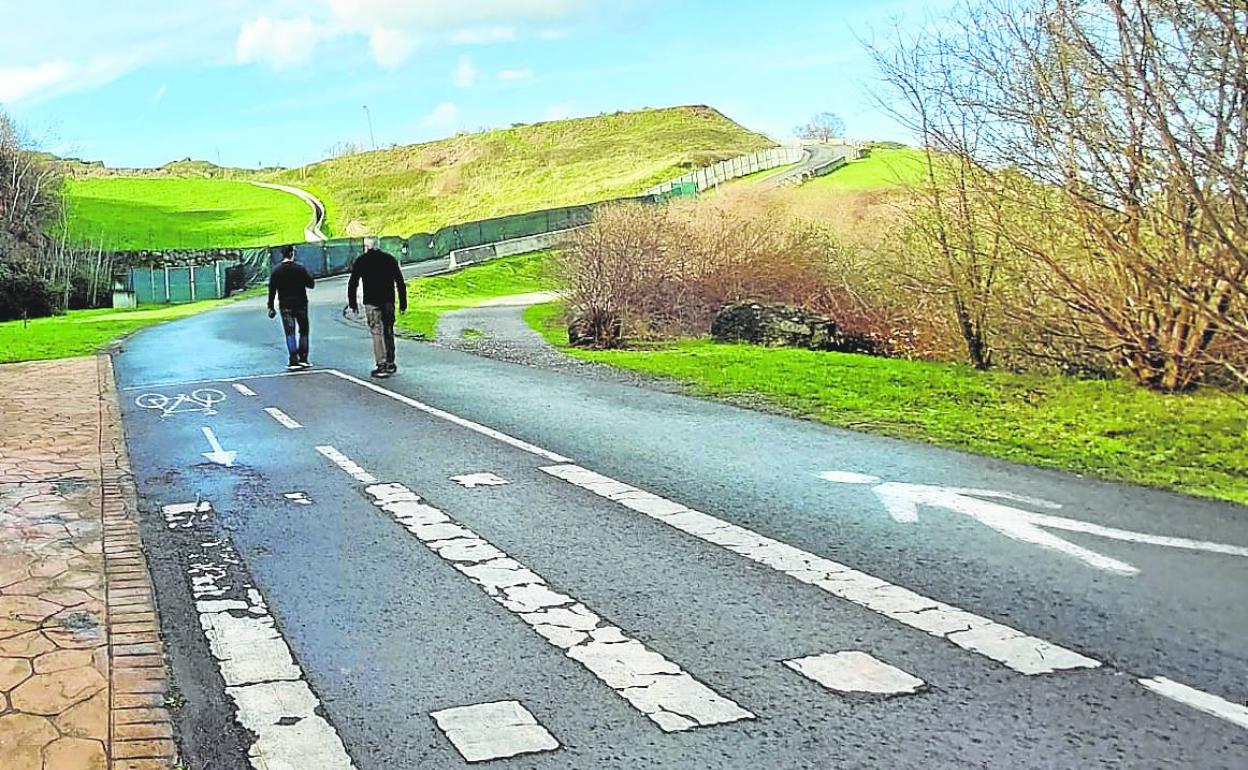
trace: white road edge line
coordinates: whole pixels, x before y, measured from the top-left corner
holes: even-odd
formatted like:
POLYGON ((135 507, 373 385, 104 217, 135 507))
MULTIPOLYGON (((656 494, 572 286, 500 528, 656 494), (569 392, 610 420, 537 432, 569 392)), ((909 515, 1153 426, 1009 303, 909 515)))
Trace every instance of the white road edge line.
POLYGON ((241 383, 232 383, 232 387, 240 394, 247 397, 255 397, 258 393, 241 383))
POLYGON ((1220 697, 1179 683, 1164 677, 1156 677, 1151 679, 1140 679, 1139 683, 1148 689, 1167 698, 1197 710, 1224 720, 1248 730, 1248 707, 1226 700, 1220 697))
POLYGON ((275 407, 267 407, 263 410, 279 423, 288 429, 294 430, 302 428, 303 426, 281 410, 275 407))
MULTIPOLYGON (((319 712, 323 712, 322 703, 310 687, 258 589, 223 584, 229 574, 228 565, 240 562, 230 546, 222 541, 203 543, 201 555, 187 569, 199 622, 225 685, 225 692, 235 704, 238 723, 257 737, 247 754, 250 764, 257 770, 279 767, 305 767, 320 770, 357 770, 337 732, 319 712)), ((164 506, 165 517, 173 523, 190 514, 211 515, 210 503, 202 502, 164 506)))
POLYGON ((1061 670, 1098 668, 1101 662, 948 604, 942 603, 849 567, 758 534, 757 533, 573 464, 540 468, 544 472, 702 540, 721 547, 826 592, 995 661, 1025 675, 1047 674, 1061 670))
MULTIPOLYGON (((849 568, 845 568, 846 572, 861 576, 868 582, 873 582, 882 587, 891 587, 895 596, 908 598, 913 597, 931 603, 930 608, 909 613, 914 617, 905 617, 906 613, 897 610, 891 615, 903 615, 898 620, 935 636, 946 638, 963 647, 989 657, 990 647, 981 649, 973 645, 983 642, 991 642, 991 639, 975 639, 976 628, 960 626, 960 621, 964 619, 982 620, 989 624, 988 628, 995 628, 1007 630, 1017 635, 1007 640, 995 640, 1023 643, 1032 638, 1006 626, 979 617, 950 605, 926 599, 915 593, 898 586, 892 586, 886 582, 849 568), (956 641, 950 637, 955 634, 961 634, 960 639, 956 641)), ((489 428, 423 404, 414 400, 359 379, 336 370, 314 370, 306 373, 327 373, 355 383, 446 420, 531 453, 561 463, 572 463, 572 460, 511 437, 489 428)), ((1041 640, 1036 639, 1042 646, 1034 650, 1042 657, 1047 650, 1060 650, 1075 658, 1086 662, 1081 666, 1074 667, 1094 668, 1102 665, 1099 661, 1074 653, 1041 640)), ((777 541, 771 541, 776 543, 780 552, 798 556, 800 561, 803 556, 810 556, 821 561, 827 561, 777 541)), ((1200 694, 1212 702, 1225 701, 1218 696, 1206 693, 1174 682, 1174 687, 1200 694)), ((649 493, 638 490, 639 495, 660 499, 649 493)), ((1170 682, 1162 678, 1139 681, 1170 682)), ((225 383, 231 380, 217 380, 225 383)), ((610 481, 606 476, 599 477, 610 481)), ((695 512, 680 506, 691 513, 695 512)), ((792 576, 801 580, 797 574, 792 576)), ((661 518, 655 514, 652 518, 661 518)), ((733 526, 725 523, 725 527, 733 526)), ((737 531, 743 529, 734 527, 737 531)))
POLYGON ((428 405, 406 396, 345 373, 331 369, 324 372, 356 384, 439 418, 527 452, 557 463, 570 463, 572 460, 503 433, 428 405))
MULTIPOLYGON (((427 547, 553 645, 582 666, 667 733, 755 718, 753 714, 686 673, 681 667, 609 623, 577 599, 552 589, 545 579, 422 499, 400 483, 369 485, 366 490, 376 506, 386 512, 427 547)), ((331 447, 321 447, 322 454, 333 459, 328 450, 341 454, 331 447)))

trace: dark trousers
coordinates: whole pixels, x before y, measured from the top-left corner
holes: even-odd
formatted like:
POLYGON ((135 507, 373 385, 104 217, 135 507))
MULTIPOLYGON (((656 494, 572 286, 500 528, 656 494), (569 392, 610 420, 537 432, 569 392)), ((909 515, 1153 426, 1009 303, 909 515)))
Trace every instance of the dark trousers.
POLYGON ((307 361, 309 353, 309 334, 310 330, 308 308, 281 308, 281 317, 289 355, 289 362, 293 364, 307 361))
POLYGON ((392 302, 384 305, 365 305, 368 326, 372 337, 375 361, 378 366, 393 364, 395 360, 395 344, 394 337, 395 315, 395 306, 392 302))

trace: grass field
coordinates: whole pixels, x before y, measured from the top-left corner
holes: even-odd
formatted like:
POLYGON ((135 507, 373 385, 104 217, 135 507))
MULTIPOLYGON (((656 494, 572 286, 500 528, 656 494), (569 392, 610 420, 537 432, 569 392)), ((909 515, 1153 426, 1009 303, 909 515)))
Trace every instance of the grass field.
POLYGON ((796 189, 806 195, 818 195, 830 192, 859 192, 886 189, 920 181, 925 173, 923 152, 912 148, 873 150, 867 158, 854 161, 828 175, 811 180, 796 189))
POLYGON ((117 339, 147 326, 190 316, 263 291, 254 289, 224 300, 213 300, 179 305, 148 307, 131 310, 100 309, 71 311, 63 315, 31 320, 26 325, 21 321, 0 322, 0 364, 24 361, 65 358, 92 354, 117 339))
MULTIPOLYGON (((976 371, 963 365, 883 359, 865 356, 723 344, 700 340, 688 340, 650 349, 615 351, 567 350, 577 357, 688 383, 694 392, 705 396, 782 411, 835 426, 917 440, 1010 460, 1248 504, 1248 407, 1228 394, 1210 389, 1183 396, 1160 395, 1121 381, 1088 381, 1062 377, 976 371)), ((567 349, 560 305, 550 304, 527 309, 526 320, 553 343, 567 349)))
POLYGON ((69 216, 69 238, 77 243, 104 243, 106 248, 119 250, 255 246, 304 241, 303 232, 311 217, 310 207, 293 195, 236 181, 190 177, 130 177, 108 176, 67 180, 66 194, 69 216))
POLYGON ((547 270, 549 252, 538 252, 531 254, 496 260, 469 267, 455 273, 427 278, 418 278, 408 281, 409 310, 397 319, 396 328, 405 334, 431 339, 435 336, 437 320, 440 315, 450 311, 474 306, 490 298, 547 290, 552 285, 547 270))
POLYGON ((639 193, 650 186, 701 166, 773 145, 768 139, 745 129, 708 107, 687 107, 612 114, 590 118, 549 122, 458 136, 435 142, 364 153, 321 162, 272 176, 271 180, 298 185, 321 198, 325 203, 333 235, 383 234, 405 236, 455 223, 558 206, 586 203, 639 193))

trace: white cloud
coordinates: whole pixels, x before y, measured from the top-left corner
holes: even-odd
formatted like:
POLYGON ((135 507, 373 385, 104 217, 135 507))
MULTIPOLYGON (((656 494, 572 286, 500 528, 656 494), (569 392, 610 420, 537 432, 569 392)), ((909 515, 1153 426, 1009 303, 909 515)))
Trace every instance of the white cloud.
POLYGON ((454 84, 460 88, 470 88, 475 85, 479 72, 471 57, 467 55, 463 55, 459 59, 454 72, 454 84))
POLYGON ((506 82, 517 82, 531 79, 534 74, 532 70, 527 68, 523 69, 506 69, 499 72, 498 75, 499 80, 506 82))
POLYGON ((258 62, 267 64, 277 70, 303 65, 311 60, 319 35, 317 28, 309 18, 287 19, 275 19, 263 16, 242 24, 235 45, 236 60, 240 63, 258 62))
POLYGON ((24 67, 10 67, 0 68, 0 103, 8 103, 20 101, 28 97, 35 96, 40 92, 65 83, 73 76, 77 68, 69 62, 58 60, 45 62, 39 65, 24 67))
POLYGON ((544 120, 549 121, 569 119, 575 115, 575 105, 570 102, 563 102, 550 105, 546 109, 543 116, 544 120))
POLYGON ((516 41, 520 35, 514 27, 502 26, 494 26, 492 27, 477 27, 460 29, 451 34, 450 43, 457 45, 481 45, 516 41))
POLYGON ((161 101, 166 94, 168 90, 167 84, 161 84, 151 98, 152 103, 157 103, 161 101))
POLYGON ((370 47, 375 61, 383 68, 392 70, 397 68, 408 58, 415 47, 415 43, 405 32, 387 27, 380 27, 373 31, 370 37, 370 47))
POLYGON ((429 30, 459 26, 488 26, 512 20, 550 21, 584 9, 589 5, 587 0, 458 0, 451 2, 444 0, 328 0, 329 8, 336 22, 356 30, 370 30, 379 26, 396 26, 429 30))
POLYGON ((450 102, 441 102, 424 118, 424 124, 432 129, 450 130, 456 128, 459 122, 461 112, 458 106, 450 102))
POLYGON ((545 41, 555 41, 562 40, 568 37, 568 31, 561 29, 544 29, 538 32, 539 39, 545 41))

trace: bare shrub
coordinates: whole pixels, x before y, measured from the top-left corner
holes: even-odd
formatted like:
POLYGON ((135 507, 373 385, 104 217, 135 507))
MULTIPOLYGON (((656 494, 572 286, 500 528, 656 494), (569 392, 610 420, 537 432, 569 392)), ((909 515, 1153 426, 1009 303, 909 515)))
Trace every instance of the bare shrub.
MULTIPOLYGON (((1031 330, 1017 349, 1060 359, 1081 355, 1090 367, 1107 359, 1147 387, 1170 392, 1191 388, 1215 362, 1248 383, 1248 232, 1248 5, 1215 0, 985 0, 961 7, 955 18, 873 52, 897 100, 889 105, 922 136, 929 153, 953 158, 965 175, 970 200, 989 204, 962 239, 1007 246, 1020 271, 1012 283, 1038 292, 1032 303, 1005 302, 1020 330, 1031 330)), ((936 226, 937 252, 947 252, 945 226, 936 226)), ((968 309, 973 326, 979 297, 972 292, 968 309)))
MULTIPOLYGON (((625 336, 637 338, 707 333, 714 314, 726 305, 742 301, 782 302, 825 312, 845 331, 868 335, 886 347, 893 336, 888 315, 877 311, 843 270, 852 252, 835 239, 828 228, 792 218, 781 200, 767 196, 721 194, 712 198, 660 207, 629 203, 600 209, 593 223, 576 235, 561 253, 557 268, 574 316, 585 320, 584 325, 604 328, 605 319, 617 320, 625 336)), ((597 339, 599 345, 615 344, 615 340, 597 339)))

